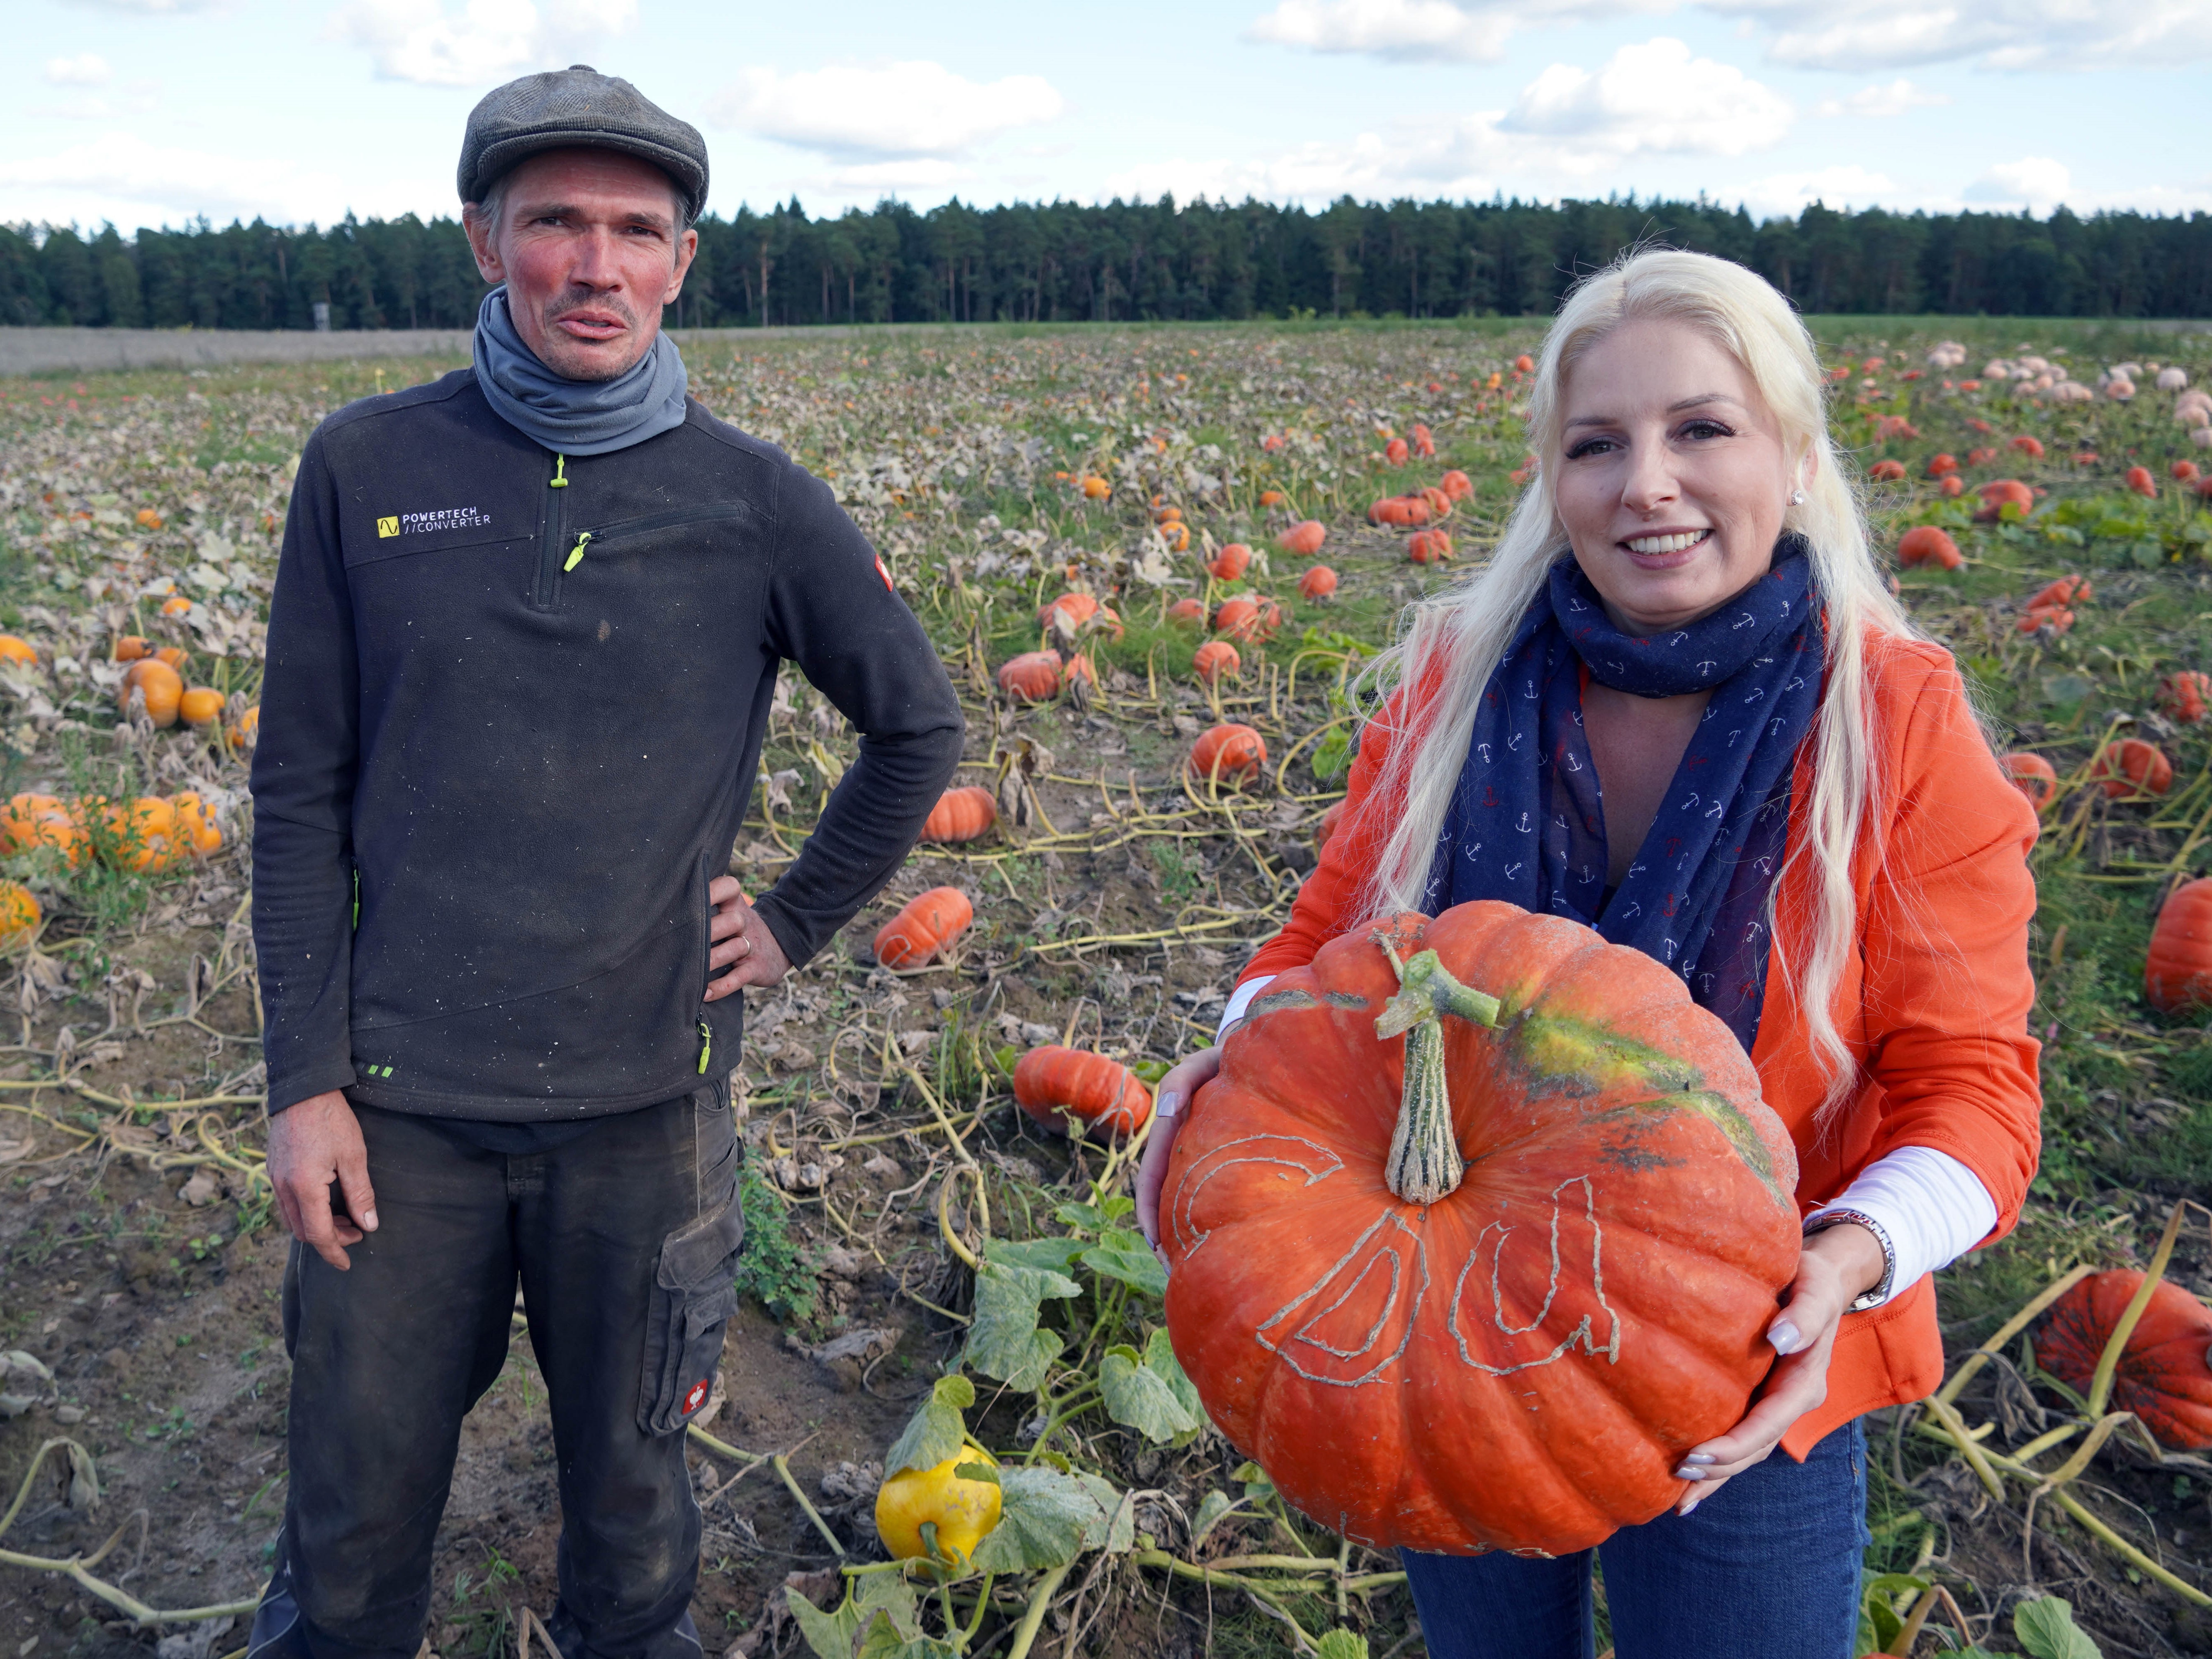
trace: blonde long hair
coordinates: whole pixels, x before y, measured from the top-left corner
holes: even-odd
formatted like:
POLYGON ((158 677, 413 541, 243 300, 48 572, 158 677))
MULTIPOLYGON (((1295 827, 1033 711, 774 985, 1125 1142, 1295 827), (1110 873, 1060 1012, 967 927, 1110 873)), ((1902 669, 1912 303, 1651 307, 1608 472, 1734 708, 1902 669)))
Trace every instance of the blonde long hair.
POLYGON ((1419 908, 1485 689, 1553 563, 1571 549, 1552 493, 1561 442, 1560 389, 1565 374, 1609 331, 1629 320, 1666 319, 1697 327, 1740 362, 1777 417, 1792 471, 1813 458, 1803 501, 1788 507, 1784 525, 1808 541, 1814 583, 1826 610, 1826 690, 1816 720, 1809 834, 1795 839, 1788 860, 1813 860, 1819 901, 1805 939, 1776 941, 1775 966, 1796 977, 1818 1060, 1828 1078, 1824 1114, 1846 1097, 1856 1079, 1849 1051, 1835 1024, 1831 1005, 1857 931, 1851 860, 1875 787, 1874 710, 1868 692, 1863 635, 1869 629, 1905 636, 1916 633, 1875 564, 1859 495, 1827 432, 1820 362, 1809 333, 1784 298, 1759 276, 1731 262, 1694 252, 1652 249, 1629 254, 1577 285, 1565 299, 1541 349, 1529 398, 1529 444, 1541 459, 1486 568, 1407 610, 1399 641, 1363 678, 1370 701, 1391 688, 1436 692, 1425 701, 1419 726, 1395 744, 1377 789, 1406 805, 1382 847, 1363 896, 1370 917, 1419 908))

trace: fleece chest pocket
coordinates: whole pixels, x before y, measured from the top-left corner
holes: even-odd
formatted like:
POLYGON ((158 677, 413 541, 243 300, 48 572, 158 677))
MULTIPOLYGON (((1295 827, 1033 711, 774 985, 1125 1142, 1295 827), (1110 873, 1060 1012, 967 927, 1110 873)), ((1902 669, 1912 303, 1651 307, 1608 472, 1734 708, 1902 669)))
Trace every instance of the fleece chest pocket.
POLYGON ((659 1255, 647 1325, 636 1419, 641 1431, 654 1437, 679 1431, 708 1401, 726 1328, 738 1304, 733 1280, 744 1226, 734 1189, 725 1204, 666 1237, 659 1255))

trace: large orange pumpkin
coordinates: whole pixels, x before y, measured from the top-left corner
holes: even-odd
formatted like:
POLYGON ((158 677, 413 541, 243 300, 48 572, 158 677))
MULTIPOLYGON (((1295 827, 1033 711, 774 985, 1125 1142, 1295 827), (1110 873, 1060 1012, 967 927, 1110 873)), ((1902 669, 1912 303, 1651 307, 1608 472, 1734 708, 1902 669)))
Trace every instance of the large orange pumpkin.
POLYGON ((1206 730, 1194 743, 1188 759, 1189 772, 1200 781, 1215 776, 1224 785, 1256 779, 1266 763, 1267 752, 1264 739, 1252 726, 1226 722, 1206 730))
POLYGON ((927 842, 957 843, 974 840, 987 832, 996 823, 997 806, 991 791, 984 787, 969 785, 945 791, 925 822, 920 839, 927 842))
POLYGON ((1661 963, 1575 923, 1486 901, 1341 936, 1257 997, 1177 1139, 1164 1193, 1162 1236, 1172 1266, 1165 1308, 1174 1347, 1215 1423, 1307 1515, 1372 1547, 1568 1553, 1656 1516, 1686 1490, 1671 1473, 1686 1449, 1734 1425, 1775 1357, 1764 1335, 1799 1259, 1796 1154, 1741 1047, 1661 963))
POLYGON ((2153 933, 2145 968, 2145 995, 2153 1006, 2170 1014, 2212 1006, 2212 876, 2185 882, 2170 895, 2162 906, 2153 933))
POLYGON ((878 962, 886 968, 918 968, 927 963, 956 940, 974 919, 971 902, 957 888, 941 886, 927 890, 907 903, 876 935, 872 945, 878 962))
MULTIPOLYGON (((2132 1412, 2159 1441, 2177 1450, 2193 1451, 2212 1448, 2212 1310, 2172 1280, 2160 1279, 2118 1360, 2107 1409, 2132 1412)), ((2144 1279, 2142 1272, 2118 1270, 2096 1273, 2081 1282, 2053 1305, 2034 1344, 2038 1366, 2080 1391, 2088 1387, 2103 1350, 2144 1279)))
POLYGON ((1113 1135, 1132 1134, 1148 1119, 1153 1104, 1150 1090, 1130 1069, 1104 1056, 1056 1045, 1032 1049, 1018 1062, 1012 1079, 1016 1101, 1036 1120, 1055 1128, 1066 1128, 1068 1116, 1113 1135))
POLYGON ((1016 701, 1046 702, 1058 694, 1062 680, 1061 665, 1056 652, 1039 651, 1019 654, 1003 665, 996 676, 1000 687, 1016 701))
POLYGON ((2139 738, 2124 738, 2106 747, 2097 757, 2087 775, 2100 781, 2103 791, 2107 797, 2122 798, 2140 793, 2155 796, 2165 794, 2173 781, 2171 761, 2156 746, 2139 738))
POLYGON ((1287 529, 1277 538, 1276 545, 1280 550, 1297 556, 1310 557, 1318 553, 1326 538, 1326 527, 1317 520, 1307 520, 1287 529))

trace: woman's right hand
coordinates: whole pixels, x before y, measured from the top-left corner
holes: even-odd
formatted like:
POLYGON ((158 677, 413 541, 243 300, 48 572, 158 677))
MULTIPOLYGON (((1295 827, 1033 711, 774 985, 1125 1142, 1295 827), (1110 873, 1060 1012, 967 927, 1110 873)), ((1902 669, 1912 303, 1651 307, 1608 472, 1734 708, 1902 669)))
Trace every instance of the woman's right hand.
POLYGON ((1220 1071, 1221 1050, 1218 1045, 1200 1051, 1177 1064, 1161 1081, 1158 1090, 1152 1129, 1137 1172, 1135 1186, 1136 1214, 1139 1228, 1165 1268, 1169 1263, 1159 1243, 1159 1201, 1176 1134, 1198 1090, 1220 1071))

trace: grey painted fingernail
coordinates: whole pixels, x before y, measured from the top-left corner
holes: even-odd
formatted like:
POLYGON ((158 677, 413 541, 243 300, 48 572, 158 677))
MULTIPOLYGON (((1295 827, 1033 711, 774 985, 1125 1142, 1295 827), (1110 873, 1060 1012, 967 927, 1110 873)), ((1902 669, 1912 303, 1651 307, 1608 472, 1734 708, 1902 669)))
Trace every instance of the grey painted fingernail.
POLYGON ((1778 1319, 1771 1327, 1768 1334, 1770 1342, 1778 1353, 1787 1355, 1800 1352, 1808 1345, 1806 1338, 1791 1321, 1785 1317, 1778 1319))
POLYGON ((1686 1518, 1692 1515, 1703 1499, 1704 1493, 1700 1492, 1693 1494, 1684 1503, 1679 1512, 1681 1517, 1686 1518))
POLYGON ((1685 1455, 1684 1462, 1686 1465, 1711 1465, 1718 1461, 1715 1455, 1700 1452, 1694 1452, 1685 1455))
POLYGON ((1690 1466, 1686 1463, 1683 1467, 1678 1468, 1674 1473, 1674 1478, 1689 1481, 1702 1481, 1705 1477, 1704 1469, 1690 1466))

